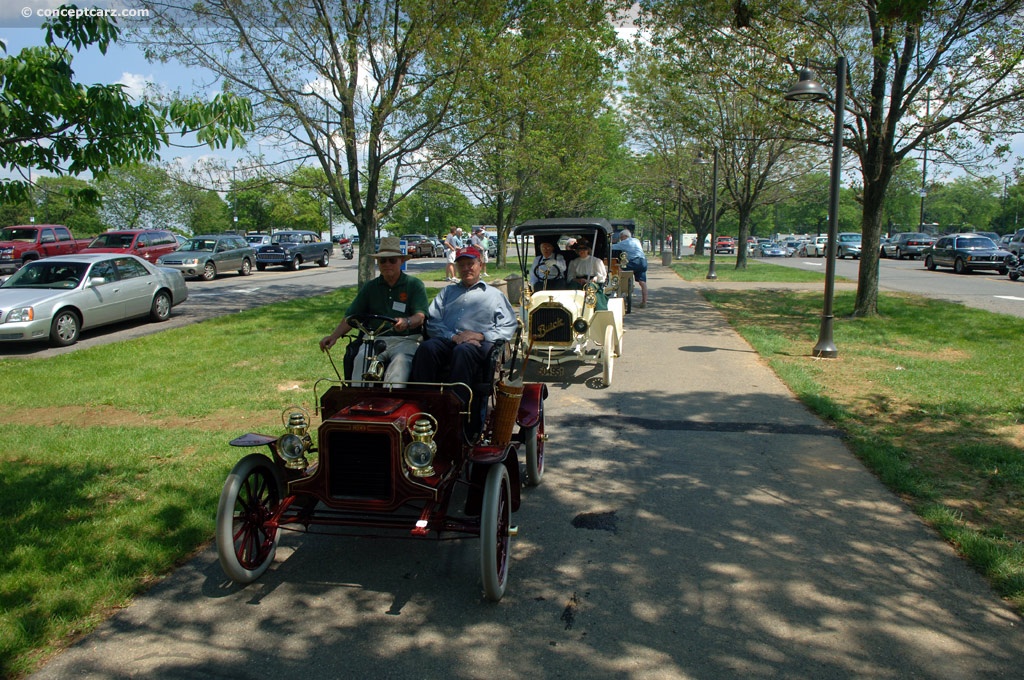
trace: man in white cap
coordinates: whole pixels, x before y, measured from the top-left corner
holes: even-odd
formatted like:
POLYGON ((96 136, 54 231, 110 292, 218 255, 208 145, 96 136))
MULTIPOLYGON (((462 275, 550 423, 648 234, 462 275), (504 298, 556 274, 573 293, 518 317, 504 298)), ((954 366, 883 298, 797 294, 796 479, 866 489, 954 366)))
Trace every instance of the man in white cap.
MULTIPOLYGON (((390 360, 385 370, 384 383, 399 386, 408 381, 413 356, 416 352, 420 335, 419 330, 426 320, 427 298, 423 282, 401 271, 402 263, 411 257, 401 252, 400 238, 386 237, 381 239, 379 252, 371 256, 376 259, 380 272, 379 276, 367 282, 360 290, 346 312, 344 317, 331 334, 322 338, 319 344, 322 351, 329 349, 344 335, 352 329, 347 318, 359 314, 377 314, 395 319, 395 325, 381 338, 388 345, 385 354, 390 360)), ((364 344, 356 359, 352 377, 362 376, 366 369, 366 353, 368 349, 364 344)))
MULTIPOLYGON (((494 342, 500 339, 508 341, 513 338, 518 325, 514 310, 507 297, 498 289, 481 280, 482 256, 474 246, 459 249, 456 255, 456 263, 460 276, 460 281, 441 290, 430 305, 427 316, 428 339, 422 343, 414 356, 410 380, 414 382, 446 382, 463 383, 472 386, 480 380, 480 369, 494 342), (450 366, 448 374, 443 376, 443 366, 450 366)), ((479 408, 474 408, 473 421, 470 425, 470 433, 479 433, 479 408)), ((456 392, 465 402, 469 402, 469 395, 464 388, 456 388, 456 392)))

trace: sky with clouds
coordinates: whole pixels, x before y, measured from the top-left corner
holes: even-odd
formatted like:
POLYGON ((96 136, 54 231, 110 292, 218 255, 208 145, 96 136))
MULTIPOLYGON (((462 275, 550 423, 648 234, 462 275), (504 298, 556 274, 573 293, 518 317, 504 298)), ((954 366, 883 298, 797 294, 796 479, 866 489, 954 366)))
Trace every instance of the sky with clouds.
MULTIPOLYGON (((73 64, 78 81, 86 83, 121 83, 134 95, 140 95, 150 84, 163 91, 180 89, 184 92, 194 92, 199 81, 209 81, 208 74, 201 74, 174 63, 148 63, 137 48, 121 43, 114 43, 105 56, 95 48, 89 48, 75 56, 73 64)), ((7 43, 7 54, 15 54, 24 47, 42 44, 43 33, 40 27, 47 13, 68 0, 4 0, 0 5, 0 39, 7 43)), ((176 158, 186 167, 202 158, 212 156, 226 159, 229 163, 244 156, 245 150, 211 150, 205 147, 193 148, 173 148, 165 151, 163 157, 166 162, 176 158)), ((130 0, 97 0, 88 5, 132 13, 130 0)), ((1024 156, 1024 137, 1018 136, 1013 145, 1015 154, 1024 156)), ((129 21, 146 21, 140 17, 119 18, 122 23, 129 21)), ((1013 164, 1007 163, 999 172, 1008 172, 1013 164)), ((271 152, 268 147, 260 147, 259 152, 271 152)), ((629 32, 628 23, 619 30, 629 32)))

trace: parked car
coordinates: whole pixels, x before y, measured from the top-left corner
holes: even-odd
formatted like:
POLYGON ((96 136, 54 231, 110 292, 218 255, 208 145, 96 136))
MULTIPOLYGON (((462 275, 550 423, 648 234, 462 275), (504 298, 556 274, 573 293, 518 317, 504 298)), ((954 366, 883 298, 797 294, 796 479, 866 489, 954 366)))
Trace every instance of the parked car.
POLYGON ((789 252, 783 245, 771 242, 761 244, 760 249, 760 253, 762 257, 784 257, 788 256, 789 252))
POLYGON ((885 246, 893 240, 885 236, 880 238, 879 253, 879 257, 883 258, 887 257, 885 250, 885 246))
POLYGON ((1014 235, 1012 234, 1006 234, 1000 237, 996 244, 1003 249, 1012 252, 1009 247, 1014 235))
POLYGON ((933 271, 938 267, 952 267, 956 273, 961 274, 978 270, 994 270, 1003 275, 1007 275, 1011 259, 1015 257, 1008 251, 1000 249, 990 238, 973 234, 953 234, 941 237, 925 250, 923 255, 926 268, 933 271))
POLYGON ((1024 229, 1017 229, 1011 236, 1006 248, 1010 252, 1011 252, 1019 258, 1024 255, 1024 229))
POLYGON ((268 234, 252 233, 245 235, 245 240, 255 249, 261 246, 271 244, 271 236, 268 234))
POLYGON ((53 256, 77 253, 89 245, 93 239, 75 239, 68 227, 61 225, 17 225, 3 228, 0 232, 0 274, 12 273, 28 262, 53 256))
POLYGON ((322 267, 328 267, 333 249, 333 244, 329 241, 322 241, 318 233, 310 231, 296 230, 292 231, 279 231, 272 234, 271 243, 257 248, 255 258, 257 270, 263 271, 269 266, 282 266, 293 271, 297 270, 304 262, 315 262, 322 267))
POLYGON ((432 257, 441 257, 445 255, 445 251, 443 243, 439 239, 432 236, 428 237, 433 247, 432 257))
POLYGON ((148 315, 153 321, 164 321, 170 317, 171 309, 188 298, 187 286, 180 272, 156 266, 134 255, 96 253, 56 256, 27 263, 0 286, 0 342, 47 340, 54 346, 68 346, 76 343, 82 330, 148 315))
POLYGON ((177 240, 172 232, 165 230, 133 229, 135 230, 112 230, 98 235, 81 253, 125 253, 138 256, 150 262, 154 262, 160 257, 177 249, 179 245, 177 240))
POLYGON ((715 249, 715 254, 736 254, 736 242, 734 238, 725 236, 721 236, 716 238, 715 249))
MULTIPOLYGON (((312 391, 319 426, 301 405, 283 409, 279 434, 248 433, 229 442, 245 451, 223 484, 216 515, 216 547, 221 567, 230 580, 244 585, 258 579, 273 562, 284 530, 315 533, 352 534, 435 541, 468 536, 479 536, 479 563, 481 588, 487 600, 499 601, 506 591, 516 528, 512 518, 524 498, 523 487, 540 484, 544 469, 545 424, 543 402, 548 390, 544 383, 511 381, 511 374, 523 376, 521 334, 511 342, 497 341, 480 366, 479 379, 472 386, 472 403, 481 405, 484 427, 480 437, 465 436, 471 409, 459 395, 459 385, 448 383, 407 383, 400 389, 353 374, 316 380, 312 391)), ((347 319, 369 348, 375 347, 374 337, 391 329, 393 320, 373 315, 356 315, 347 319)), ((403 560, 401 548, 390 559, 403 560)))
POLYGON ((806 242, 804 239, 786 239, 782 244, 787 253, 786 257, 793 257, 800 251, 806 242))
POLYGON ((809 240, 804 243, 799 253, 800 257, 822 257, 826 254, 828 240, 827 236, 821 235, 809 240))
POLYGON ((407 244, 407 253, 413 257, 436 257, 434 244, 428 236, 420 234, 409 234, 401 237, 407 244))
POLYGON ((924 233, 914 232, 907 232, 896 235, 893 240, 883 246, 884 252, 886 257, 893 257, 897 259, 913 258, 921 256, 924 250, 932 245, 935 241, 934 237, 924 233))
POLYGON ((222 273, 234 270, 244 276, 249 275, 256 256, 255 251, 243 237, 235 234, 213 234, 192 237, 179 249, 158 259, 157 265, 178 269, 185 277, 197 277, 207 281, 212 280, 222 273))
POLYGON ((862 237, 860 233, 845 232, 837 234, 837 244, 836 257, 840 259, 844 259, 848 257, 855 259, 859 259, 861 255, 862 245, 862 237))

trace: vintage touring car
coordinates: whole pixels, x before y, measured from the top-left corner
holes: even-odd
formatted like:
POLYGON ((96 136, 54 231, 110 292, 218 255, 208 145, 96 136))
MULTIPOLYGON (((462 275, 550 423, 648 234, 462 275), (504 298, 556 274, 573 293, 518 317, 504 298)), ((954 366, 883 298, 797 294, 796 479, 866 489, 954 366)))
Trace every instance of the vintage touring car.
POLYGON ((532 220, 522 223, 513 230, 524 279, 524 287, 519 312, 525 328, 527 358, 542 364, 540 375, 559 375, 563 373, 562 363, 573 361, 599 364, 602 368, 601 382, 606 386, 612 384, 614 360, 622 351, 624 316, 632 288, 632 274, 621 271, 618 259, 611 257, 610 239, 613 226, 604 218, 557 218, 532 220), (607 275, 604 281, 577 281, 565 276, 532 276, 536 259, 541 253, 542 244, 549 243, 564 259, 567 269, 572 270, 572 262, 577 256, 571 244, 585 241, 591 245, 591 256, 602 261, 607 275))
POLYGON ((269 455, 256 451, 243 457, 231 471, 223 488, 217 514, 217 549, 222 568, 232 580, 243 585, 257 579, 272 563, 282 531, 291 530, 364 536, 387 534, 419 538, 479 536, 483 592, 492 602, 501 599, 507 586, 510 539, 516 532, 510 517, 520 507, 520 486, 539 484, 544 472, 544 384, 514 380, 516 371, 522 375, 521 334, 512 342, 495 342, 475 384, 429 383, 384 384, 383 344, 374 341, 394 323, 384 316, 362 315, 348 319, 362 336, 347 348, 344 375, 319 380, 314 387, 315 412, 321 419, 315 430, 309 412, 301 407, 288 407, 282 412, 283 435, 246 434, 230 442, 237 447, 268 447, 269 455), (353 377, 351 360, 360 341, 370 347, 367 373, 353 377), (481 433, 467 434, 474 413, 480 414, 481 433), (473 395, 466 404, 458 394, 457 386, 473 395))

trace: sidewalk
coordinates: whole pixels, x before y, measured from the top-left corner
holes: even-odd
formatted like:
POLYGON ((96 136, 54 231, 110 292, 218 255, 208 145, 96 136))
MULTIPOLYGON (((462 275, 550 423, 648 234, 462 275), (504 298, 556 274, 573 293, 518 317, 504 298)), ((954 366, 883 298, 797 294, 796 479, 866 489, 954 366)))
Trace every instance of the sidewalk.
POLYGON ((497 606, 478 598, 479 541, 366 541, 287 535, 276 562, 259 581, 243 589, 227 584, 210 547, 32 677, 36 680, 217 677, 390 678, 556 678, 703 679, 942 678, 970 680, 1019 677, 1024 658, 1021 621, 963 561, 850 453, 838 432, 805 409, 751 348, 699 294, 704 285, 682 282, 670 268, 651 262, 649 305, 626 316, 623 355, 616 361, 614 384, 604 389, 587 380, 601 368, 580 366, 572 383, 550 383, 545 407, 547 468, 542 485, 525 489, 512 548, 509 591, 497 606))

